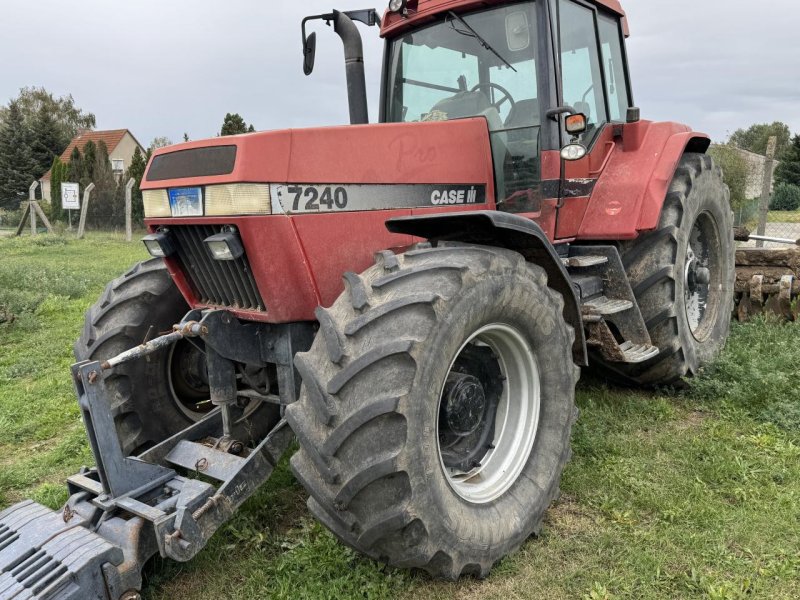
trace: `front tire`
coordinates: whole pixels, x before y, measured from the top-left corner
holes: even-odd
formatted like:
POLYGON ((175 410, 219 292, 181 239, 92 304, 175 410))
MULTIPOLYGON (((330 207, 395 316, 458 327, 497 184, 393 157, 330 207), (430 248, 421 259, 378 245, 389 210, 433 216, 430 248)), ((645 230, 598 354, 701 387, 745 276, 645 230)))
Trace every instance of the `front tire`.
POLYGON ((540 526, 543 515, 557 495, 561 473, 570 455, 570 432, 577 414, 573 391, 580 371, 572 362, 573 331, 562 318, 563 299, 547 287, 544 272, 513 252, 472 245, 418 249, 399 256, 384 251, 375 265, 361 275, 346 274, 346 290, 330 309, 318 309, 320 332, 309 352, 297 356, 295 363, 304 380, 299 401, 287 408, 286 415, 302 447, 292 458, 292 468, 311 496, 307 504, 313 514, 345 543, 374 558, 401 567, 419 567, 436 576, 454 579, 464 574, 486 575, 496 561, 520 546, 540 526))
MULTIPOLYGON (((214 407, 210 404, 204 356, 197 344, 183 340, 172 346, 140 359, 116 366, 106 377, 105 382, 112 400, 112 410, 119 439, 124 455, 137 455, 204 417, 214 407)), ((108 284, 102 296, 86 313, 83 331, 73 347, 76 360, 104 361, 159 335, 170 332, 190 309, 175 285, 162 259, 151 259, 137 264, 127 273, 108 284)), ((261 402, 245 412, 245 416, 236 425, 234 436, 248 444, 270 429, 279 420, 278 407, 261 402)))

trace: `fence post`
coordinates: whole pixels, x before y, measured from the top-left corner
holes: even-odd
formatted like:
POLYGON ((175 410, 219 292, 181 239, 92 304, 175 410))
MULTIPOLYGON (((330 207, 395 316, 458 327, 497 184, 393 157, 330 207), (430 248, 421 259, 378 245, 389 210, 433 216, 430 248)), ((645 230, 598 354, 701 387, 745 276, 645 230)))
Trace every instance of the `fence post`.
POLYGON ((83 203, 81 208, 81 212, 78 231, 77 236, 78 240, 84 238, 86 220, 90 195, 95 187, 95 183, 90 183, 85 189, 83 199, 83 203))
POLYGON ((126 236, 126 242, 132 242, 132 190, 135 184, 135 178, 130 178, 126 185, 125 194, 125 214, 126 236))
POLYGON ((31 234, 33 236, 37 235, 36 211, 34 210, 35 198, 35 193, 38 186, 38 181, 34 181, 29 188, 29 210, 30 214, 31 234))
MULTIPOLYGON (((766 226, 769 208, 769 202, 771 197, 775 155, 777 143, 777 136, 771 136, 768 141, 762 186, 762 190, 759 209, 759 220, 757 230, 757 235, 764 236, 766 232, 766 226)), ((761 249, 764 245, 764 241, 756 241, 756 247, 761 249)))

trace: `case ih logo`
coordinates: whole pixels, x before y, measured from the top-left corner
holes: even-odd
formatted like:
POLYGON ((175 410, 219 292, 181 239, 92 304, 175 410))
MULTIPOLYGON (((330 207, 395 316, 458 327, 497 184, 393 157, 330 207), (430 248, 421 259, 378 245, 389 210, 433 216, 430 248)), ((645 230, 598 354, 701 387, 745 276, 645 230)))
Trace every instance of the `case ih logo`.
POLYGON ((461 189, 437 190, 433 191, 431 195, 431 203, 434 205, 448 205, 471 204, 478 203, 478 192, 477 187, 473 186, 468 189, 461 189))

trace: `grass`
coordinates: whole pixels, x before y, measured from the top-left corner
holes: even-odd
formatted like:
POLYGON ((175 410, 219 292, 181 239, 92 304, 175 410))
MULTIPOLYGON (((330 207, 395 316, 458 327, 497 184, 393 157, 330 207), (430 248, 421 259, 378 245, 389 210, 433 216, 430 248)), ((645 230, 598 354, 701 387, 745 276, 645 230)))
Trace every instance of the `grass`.
POLYGON ((770 211, 768 214, 768 222, 773 223, 800 223, 800 210, 795 211, 770 211))
MULTIPOLYGON (((552 598, 601 600, 619 598, 793 599, 800 597, 800 392, 796 382, 800 351, 798 326, 760 322, 734 325, 731 339, 721 360, 683 391, 625 391, 585 377, 577 392, 581 415, 573 438, 574 456, 564 476, 562 497, 549 512, 543 534, 503 561, 486 581, 437 582, 419 574, 385 568, 342 546, 307 514, 302 491, 283 462, 274 475, 195 560, 183 565, 155 558, 145 572, 147 599, 354 598, 395 598, 414 600, 552 598)), ((145 256, 139 244, 126 244, 118 237, 98 234, 80 242, 63 236, 0 240, 0 321, 0 446, 0 508, 28 496, 55 508, 65 499, 63 478, 90 461, 70 381, 71 345, 80 332, 83 312, 100 293, 105 283, 145 256)))

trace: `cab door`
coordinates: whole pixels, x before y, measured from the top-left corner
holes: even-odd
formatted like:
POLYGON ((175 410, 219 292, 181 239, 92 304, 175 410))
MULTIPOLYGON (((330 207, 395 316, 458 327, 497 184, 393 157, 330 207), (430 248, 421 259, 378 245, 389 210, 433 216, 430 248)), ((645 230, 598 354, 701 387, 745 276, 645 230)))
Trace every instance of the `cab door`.
MULTIPOLYGON (((559 52, 561 80, 561 105, 570 106, 587 116, 588 128, 580 137, 580 142, 590 150, 585 158, 565 164, 556 223, 556 239, 567 239, 576 237, 587 208, 594 186, 617 145, 614 123, 624 123, 627 107, 631 104, 625 65, 623 41, 620 17, 598 11, 595 6, 576 0, 558 0, 559 38, 560 43, 559 52)), ((572 139, 562 130, 562 146, 572 139)))

